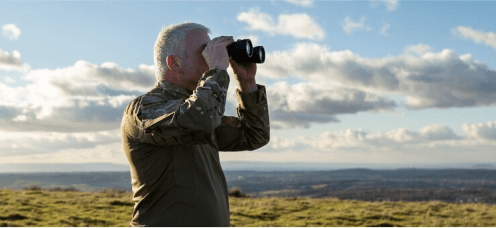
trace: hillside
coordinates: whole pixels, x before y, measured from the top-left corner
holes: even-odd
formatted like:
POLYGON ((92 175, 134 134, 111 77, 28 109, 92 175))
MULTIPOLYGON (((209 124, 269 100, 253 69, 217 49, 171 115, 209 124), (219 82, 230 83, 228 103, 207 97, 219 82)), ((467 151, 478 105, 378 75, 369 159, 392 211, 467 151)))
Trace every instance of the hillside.
MULTIPOLYGON (((467 203, 463 204, 453 204, 436 201, 430 202, 367 202, 351 200, 342 200, 330 198, 315 199, 309 198, 236 198, 230 197, 231 226, 397 226, 496 226, 496 205, 467 203)), ((14 190, 2 189, 0 193, 0 226, 97 226, 101 227, 128 226, 133 206, 130 192, 112 190, 93 192, 64 191, 60 189, 53 191, 36 189, 32 190, 14 190)))

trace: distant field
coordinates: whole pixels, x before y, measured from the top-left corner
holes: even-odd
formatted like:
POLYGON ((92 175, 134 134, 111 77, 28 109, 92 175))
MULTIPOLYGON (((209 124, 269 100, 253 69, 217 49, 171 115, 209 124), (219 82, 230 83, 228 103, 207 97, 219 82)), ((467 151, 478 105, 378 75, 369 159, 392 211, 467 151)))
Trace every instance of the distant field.
MULTIPOLYGON (((230 198, 231 226, 376 226, 496 226, 496 205, 480 204, 461 204, 443 203, 438 201, 430 202, 368 202, 325 198, 321 199, 303 198, 230 198)), ((128 226, 133 206, 130 192, 112 191, 88 192, 33 190, 12 190, 2 189, 0 193, 0 226, 97 226, 101 227, 128 226)))

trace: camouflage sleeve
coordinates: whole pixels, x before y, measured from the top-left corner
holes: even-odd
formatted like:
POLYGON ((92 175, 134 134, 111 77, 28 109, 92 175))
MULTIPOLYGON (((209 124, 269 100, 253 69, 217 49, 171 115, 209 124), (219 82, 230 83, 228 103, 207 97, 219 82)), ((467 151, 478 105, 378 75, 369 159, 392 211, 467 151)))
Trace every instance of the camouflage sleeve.
POLYGON ((221 119, 224 113, 226 101, 226 95, 229 84, 229 76, 226 71, 217 69, 206 71, 200 80, 196 89, 188 99, 168 100, 150 97, 143 98, 141 102, 141 110, 139 117, 141 124, 139 138, 141 142, 159 145, 192 144, 201 144, 210 142, 215 129, 221 125, 221 119))
POLYGON ((219 151, 231 151, 254 150, 266 145, 270 139, 270 129, 268 108, 265 87, 257 84, 258 90, 254 92, 246 94, 242 94, 238 89, 236 92, 239 100, 238 117, 226 116, 222 118, 222 122, 215 132, 219 151))

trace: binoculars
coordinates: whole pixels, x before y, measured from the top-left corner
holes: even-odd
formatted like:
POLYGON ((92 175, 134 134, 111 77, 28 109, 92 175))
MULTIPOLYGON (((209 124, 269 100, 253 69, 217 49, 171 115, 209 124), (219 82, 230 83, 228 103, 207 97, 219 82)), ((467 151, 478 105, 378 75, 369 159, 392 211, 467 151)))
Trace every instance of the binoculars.
POLYGON ((257 63, 264 63, 265 59, 265 51, 263 47, 264 46, 260 46, 254 47, 249 39, 239 40, 238 38, 238 40, 231 44, 226 47, 229 55, 234 61, 242 63, 242 62, 257 63))

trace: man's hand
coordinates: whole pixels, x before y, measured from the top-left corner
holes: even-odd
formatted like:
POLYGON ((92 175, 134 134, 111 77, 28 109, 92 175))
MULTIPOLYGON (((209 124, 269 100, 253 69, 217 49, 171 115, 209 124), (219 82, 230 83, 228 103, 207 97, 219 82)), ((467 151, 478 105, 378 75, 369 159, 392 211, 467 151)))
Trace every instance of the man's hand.
POLYGON ((243 93, 247 93, 252 92, 257 90, 257 87, 255 79, 255 75, 257 70, 257 66, 256 63, 239 63, 235 61, 230 58, 230 63, 235 75, 235 77, 239 84, 240 91, 243 93))
POLYGON ((231 36, 222 36, 213 39, 209 42, 202 53, 202 55, 206 62, 209 67, 209 70, 214 69, 226 70, 229 65, 229 58, 226 46, 234 42, 233 37, 231 36))

